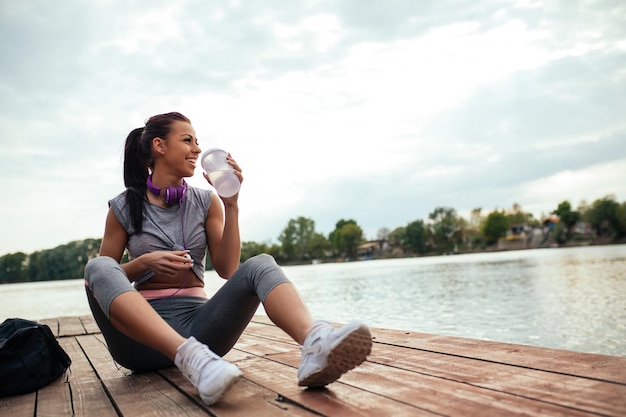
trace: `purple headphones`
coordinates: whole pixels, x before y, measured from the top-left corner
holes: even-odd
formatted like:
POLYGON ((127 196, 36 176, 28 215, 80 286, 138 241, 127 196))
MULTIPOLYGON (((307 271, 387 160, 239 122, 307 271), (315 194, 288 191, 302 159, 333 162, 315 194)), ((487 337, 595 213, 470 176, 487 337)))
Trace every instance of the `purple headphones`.
MULTIPOLYGON (((187 184, 183 179, 183 184, 178 186, 170 186, 165 189, 164 196, 164 201, 168 207, 172 206, 177 203, 181 205, 185 198, 187 190, 187 184)), ((162 189, 152 184, 151 175, 148 177, 146 182, 148 190, 157 196, 160 196, 161 190, 162 189)))

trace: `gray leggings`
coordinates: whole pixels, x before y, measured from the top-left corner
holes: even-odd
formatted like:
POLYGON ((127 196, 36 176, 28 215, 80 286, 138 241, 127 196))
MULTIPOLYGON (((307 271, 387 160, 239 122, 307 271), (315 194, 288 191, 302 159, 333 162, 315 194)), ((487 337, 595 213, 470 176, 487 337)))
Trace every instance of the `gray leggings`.
MULTIPOLYGON (((264 302, 270 291, 277 285, 290 282, 271 255, 262 254, 249 259, 243 263, 234 275, 209 299, 196 297, 178 296, 149 300, 150 304, 165 321, 184 337, 192 336, 209 346, 211 350, 221 356, 225 355, 234 345, 255 313, 260 302, 264 302)), ((113 258, 102 256, 92 260, 85 266, 85 274, 87 298, 93 315, 106 341, 112 357, 122 366, 137 371, 150 371, 171 367, 173 362, 163 354, 132 339, 115 328, 109 320, 109 307, 114 298, 127 291, 136 291, 119 264, 113 258)))

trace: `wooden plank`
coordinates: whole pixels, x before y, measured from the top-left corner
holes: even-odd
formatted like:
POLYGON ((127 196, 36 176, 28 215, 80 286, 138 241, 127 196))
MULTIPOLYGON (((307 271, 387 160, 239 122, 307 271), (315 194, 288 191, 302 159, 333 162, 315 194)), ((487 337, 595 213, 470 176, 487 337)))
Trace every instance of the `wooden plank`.
POLYGON ((442 336, 412 332, 400 332, 383 329, 373 329, 373 335, 377 342, 403 346, 416 349, 506 364, 533 369, 537 369, 571 375, 579 376, 617 383, 626 384, 626 357, 619 357, 545 348, 447 336, 442 336))
POLYGON ((48 326, 55 337, 59 337, 59 322, 58 318, 51 318, 47 319, 44 319, 36 321, 41 324, 48 325, 48 326))
MULTIPOLYGON (((590 413, 518 396, 514 393, 495 391, 432 376, 413 372, 409 370, 367 362, 361 366, 345 374, 339 382, 327 387, 333 393, 338 385, 345 384, 368 394, 365 398, 366 401, 376 400, 372 393, 436 414, 455 416, 477 415, 486 416, 548 415, 553 416, 590 416, 590 413)), ((283 353, 271 356, 272 361, 290 364, 299 363, 299 354, 283 353)))
POLYGON ((72 363, 69 372, 67 372, 67 382, 71 395, 73 415, 78 417, 83 416, 88 417, 95 416, 102 417, 117 416, 117 413, 107 394, 104 389, 103 385, 77 341, 74 337, 66 337, 59 339, 59 343, 72 359, 72 363))
POLYGON ((341 382, 336 382, 323 389, 306 389, 297 385, 296 372, 295 368, 275 359, 273 354, 262 357, 251 355, 236 348, 224 357, 237 364, 243 372, 245 378, 278 394, 284 403, 296 405, 312 411, 319 415, 333 417, 368 416, 427 416, 432 417, 434 414, 413 405, 391 399, 384 395, 380 395, 377 391, 360 389, 341 382))
MULTIPOLYGON (((502 364, 491 361, 469 358, 459 355, 442 354, 424 350, 410 349, 394 344, 385 344, 377 342, 368 360, 385 365, 399 366, 412 371, 499 391, 506 392, 525 397, 587 412, 611 415, 622 415, 626 409, 626 385, 582 377, 577 377, 565 374, 502 364)), ((266 326, 266 318, 255 317, 255 322, 250 324, 244 335, 258 334, 260 338, 266 337, 288 344, 294 343, 283 332, 274 327, 266 326)), ((385 336, 376 341, 403 338, 405 344, 412 344, 406 336, 412 332, 384 331, 385 336)), ((552 350, 542 349, 545 355, 552 350)), ((381 329, 373 329, 375 335, 381 329)), ((590 354, 582 354, 586 359, 590 354)))
POLYGON ((479 360, 400 348, 393 346, 376 344, 369 361, 385 365, 399 367, 416 372, 497 391, 513 393, 520 396, 589 412, 608 415, 620 415, 626 408, 626 386, 624 385, 580 377, 511 366, 479 360))
MULTIPOLYGON (((421 374, 406 369, 368 362, 341 377, 341 383, 350 385, 363 391, 382 394, 386 397, 436 414, 453 415, 466 415, 463 413, 479 413, 483 415, 523 415, 530 409, 533 415, 542 415, 546 414, 556 416, 583 416, 591 414, 582 410, 575 410, 556 404, 550 404, 530 398, 519 397, 516 393, 498 391, 429 375, 421 374)), ((244 333, 236 347, 250 353, 296 368, 300 360, 300 352, 293 349, 286 349, 278 343, 268 344, 265 339, 244 333)), ((333 391, 336 383, 328 387, 333 391)), ((375 356, 376 345, 372 351, 375 356)))
MULTIPOLYGON (((164 378, 157 373, 134 373, 117 365, 111 357, 103 341, 94 335, 77 336, 79 344, 90 360, 116 408, 122 415, 133 416, 162 416, 166 415, 189 416, 206 416, 206 412, 200 407, 198 401, 189 398, 167 382, 164 378)), ((224 406, 229 406, 227 397, 224 406)))
POLYGON ((70 336, 74 336, 79 335, 86 334, 86 332, 79 317, 61 317, 59 320, 59 337, 70 336))
MULTIPOLYGON (((626 357, 620 357, 543 348, 531 346, 454 337, 376 328, 371 328, 373 340, 379 343, 467 358, 474 359, 526 368, 584 377, 615 383, 626 384, 626 357)), ((266 316, 256 315, 245 332, 265 334, 268 338, 280 340, 286 343, 293 342, 283 332, 272 324, 266 316)))
POLYGON ((41 417, 72 416, 73 412, 72 396, 70 386, 67 382, 67 375, 63 375, 57 379, 57 380, 38 390, 37 395, 37 404, 35 416, 41 417))
POLYGON ((622 379, 626 369, 622 358, 410 332, 372 329, 375 343, 368 361, 324 389, 310 390, 297 386, 296 371, 300 361, 299 346, 264 316, 255 316, 234 348, 225 358, 237 364, 244 373, 244 378, 215 405, 208 407, 201 402, 194 387, 174 368, 152 373, 137 374, 120 367, 113 361, 92 316, 73 318, 45 319, 46 324, 60 336, 59 341, 73 361, 70 373, 34 394, 0 399, 0 415, 94 415, 105 417, 117 415, 211 415, 221 417, 253 415, 257 417, 282 416, 428 416, 439 415, 460 416, 541 415, 558 416, 626 416, 626 384, 622 379))
POLYGON ((92 315, 88 315, 84 316, 80 316, 79 318, 83 327, 84 327, 86 334, 93 334, 100 333, 100 330, 92 315))
MULTIPOLYGON (((222 400, 211 406, 203 406, 217 417, 234 417, 250 415, 257 417, 281 417, 279 416, 310 417, 316 415, 296 405, 283 402, 277 394, 263 386, 254 383, 244 377, 223 397, 229 401, 226 405, 222 400), (236 403, 236 407, 232 406, 236 403)), ((197 391, 189 381, 175 368, 170 368, 159 372, 173 384, 177 386, 191 396, 197 396, 197 391)))
POLYGON ((35 415, 35 411, 37 396, 37 392, 15 396, 0 398, 0 416, 23 417, 32 417, 35 415))

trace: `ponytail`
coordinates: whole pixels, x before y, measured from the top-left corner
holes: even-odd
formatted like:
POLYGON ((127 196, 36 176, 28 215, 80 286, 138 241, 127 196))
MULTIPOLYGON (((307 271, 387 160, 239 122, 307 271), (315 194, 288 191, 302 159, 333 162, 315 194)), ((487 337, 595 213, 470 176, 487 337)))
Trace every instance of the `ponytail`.
POLYGON ((141 141, 144 128, 137 128, 130 132, 126 140, 124 152, 124 182, 127 189, 126 194, 126 199, 128 204, 131 223, 136 233, 141 233, 143 222, 143 204, 145 197, 147 188, 146 183, 148 176, 148 170, 151 148, 144 145, 145 141, 141 141))

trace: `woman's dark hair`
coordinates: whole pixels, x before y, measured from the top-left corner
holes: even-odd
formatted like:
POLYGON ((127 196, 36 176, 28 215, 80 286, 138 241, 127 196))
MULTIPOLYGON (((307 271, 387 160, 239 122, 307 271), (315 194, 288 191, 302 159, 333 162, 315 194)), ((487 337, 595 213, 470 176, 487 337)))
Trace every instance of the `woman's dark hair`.
POLYGON ((149 173, 149 169, 153 168, 152 147, 152 140, 158 137, 165 140, 170 132, 172 123, 179 121, 190 123, 188 118, 177 112, 171 112, 150 117, 145 123, 144 127, 137 128, 131 131, 126 139, 124 153, 124 182, 127 189, 126 196, 132 225, 136 233, 141 233, 143 221, 144 201, 146 197, 147 187, 146 183, 149 173))

